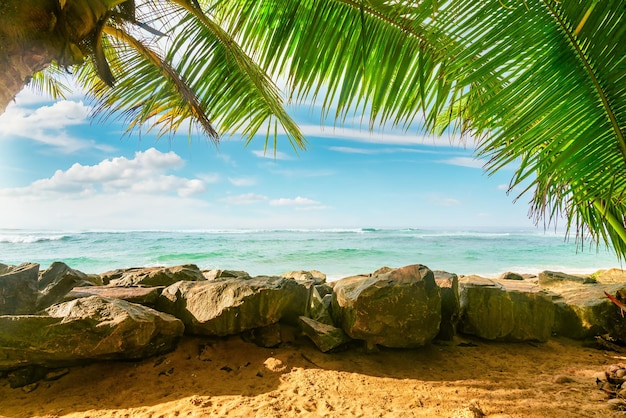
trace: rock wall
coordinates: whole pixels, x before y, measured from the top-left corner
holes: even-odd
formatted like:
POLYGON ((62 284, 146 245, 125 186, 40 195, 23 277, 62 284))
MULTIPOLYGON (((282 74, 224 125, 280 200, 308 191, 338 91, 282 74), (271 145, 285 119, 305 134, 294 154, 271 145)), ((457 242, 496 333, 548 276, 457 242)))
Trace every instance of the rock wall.
POLYGON ((324 273, 299 271, 286 273, 280 277, 251 277, 245 272, 230 270, 201 271, 194 265, 116 270, 99 275, 87 275, 57 262, 41 273, 37 264, 25 263, 18 266, 0 265, 0 371, 28 369, 27 375, 38 367, 56 367, 88 361, 143 358, 172 350, 183 333, 216 336, 239 334, 245 339, 265 347, 273 347, 282 343, 282 324, 297 326, 323 353, 359 344, 373 350, 378 346, 406 348, 423 346, 437 339, 453 341, 457 332, 489 340, 514 341, 545 341, 555 334, 580 339, 605 334, 618 341, 626 342, 626 322, 622 315, 626 307, 626 274, 620 271, 601 272, 593 277, 546 272, 536 277, 509 272, 493 279, 472 276, 458 277, 454 273, 433 272, 425 266, 417 264, 395 269, 384 267, 370 274, 350 277, 327 284, 324 273), (615 298, 617 304, 608 299, 607 294, 615 298))

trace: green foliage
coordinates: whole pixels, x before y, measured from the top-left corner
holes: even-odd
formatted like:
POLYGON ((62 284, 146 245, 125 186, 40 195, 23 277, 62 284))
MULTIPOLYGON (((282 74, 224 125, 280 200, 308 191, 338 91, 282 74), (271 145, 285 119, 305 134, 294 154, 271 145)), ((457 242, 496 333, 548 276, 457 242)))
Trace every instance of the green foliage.
POLYGON ((532 193, 531 210, 538 220, 543 217, 549 222, 564 213, 568 226, 579 237, 612 244, 619 256, 626 256, 626 234, 624 223, 626 184, 626 8, 621 0, 485 0, 181 0, 116 2, 102 31, 102 52, 117 83, 112 88, 95 77, 98 67, 91 59, 80 71, 80 81, 103 103, 98 109, 106 115, 119 114, 128 117, 130 126, 159 127, 161 134, 179 129, 192 119, 213 139, 226 132, 243 132, 248 140, 267 126, 266 146, 284 130, 295 147, 304 147, 304 139, 283 108, 281 96, 272 80, 286 79, 289 100, 321 102, 325 114, 341 124, 353 115, 360 115, 370 128, 388 124, 410 129, 417 124, 432 133, 453 132, 478 139, 477 155, 488 159, 489 173, 513 164, 516 170, 511 181, 511 189, 532 193))
POLYGON ((620 256, 626 255, 626 233, 624 226, 626 179, 626 90, 626 10, 622 0, 590 1, 578 0, 474 1, 294 0, 284 3, 270 0, 228 1, 221 2, 221 14, 245 47, 268 71, 288 77, 296 98, 315 97, 326 87, 322 102, 326 110, 336 109, 335 117, 343 121, 350 110, 369 115, 369 125, 389 123, 406 127, 419 120, 420 111, 424 114, 423 126, 432 133, 451 131, 476 137, 479 142, 477 156, 487 158, 490 173, 512 164, 516 168, 510 188, 532 193, 531 211, 538 219, 555 220, 564 213, 569 227, 581 239, 588 237, 597 243, 610 242, 620 256))

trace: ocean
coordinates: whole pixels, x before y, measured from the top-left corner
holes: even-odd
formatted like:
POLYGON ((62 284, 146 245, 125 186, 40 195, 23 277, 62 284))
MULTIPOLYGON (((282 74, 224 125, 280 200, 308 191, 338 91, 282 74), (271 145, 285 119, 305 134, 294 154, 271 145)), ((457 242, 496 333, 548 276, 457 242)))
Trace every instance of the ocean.
POLYGON ((464 275, 475 274, 492 277, 506 271, 522 273, 536 273, 547 270, 575 273, 590 273, 596 270, 622 266, 615 254, 602 247, 597 250, 595 246, 582 248, 572 239, 566 242, 564 233, 539 230, 473 229, 391 229, 357 228, 353 229, 289 230, 214 230, 192 231, 85 231, 81 232, 53 231, 0 230, 0 262, 13 265, 25 262, 38 262, 43 270, 55 261, 63 261, 71 267, 86 273, 100 273, 117 268, 178 265, 192 263, 203 269, 220 269, 243 270, 252 275, 275 275, 294 270, 318 270, 326 274, 329 280, 371 272, 383 266, 399 267, 411 264, 423 264, 434 270, 441 270, 464 275))

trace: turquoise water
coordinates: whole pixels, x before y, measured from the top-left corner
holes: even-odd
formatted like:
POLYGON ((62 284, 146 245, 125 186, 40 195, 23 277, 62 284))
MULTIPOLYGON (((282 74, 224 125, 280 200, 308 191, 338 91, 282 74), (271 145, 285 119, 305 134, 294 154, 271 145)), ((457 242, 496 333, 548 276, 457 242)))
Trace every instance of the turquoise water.
POLYGON ((615 255, 605 249, 588 248, 580 249, 573 240, 565 241, 563 233, 545 232, 537 230, 477 230, 381 229, 366 228, 360 229, 306 230, 160 231, 74 232, 46 231, 0 230, 0 263, 17 264, 28 261, 40 263, 43 269, 54 261, 62 261, 74 268, 87 273, 100 273, 111 269, 139 266, 175 265, 189 263, 197 264, 201 269, 225 269, 244 270, 253 275, 276 275, 286 271, 315 269, 327 274, 330 280, 352 275, 371 272, 383 266, 398 267, 419 262, 434 270, 443 270, 460 274, 476 274, 491 276, 507 271, 523 273, 536 273, 545 270, 586 273, 603 268, 622 267, 615 255))

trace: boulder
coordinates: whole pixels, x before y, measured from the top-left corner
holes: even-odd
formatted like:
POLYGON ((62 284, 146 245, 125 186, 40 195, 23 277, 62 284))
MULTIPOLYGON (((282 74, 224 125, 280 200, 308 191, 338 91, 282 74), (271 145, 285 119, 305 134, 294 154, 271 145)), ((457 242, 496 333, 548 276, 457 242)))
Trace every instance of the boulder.
POLYGON ((72 269, 64 263, 60 262, 54 262, 51 266, 39 275, 38 286, 40 292, 37 298, 37 310, 42 310, 58 302, 62 301, 69 291, 75 287, 79 286, 92 285, 94 284, 89 276, 79 271, 72 269))
POLYGON ((282 274, 281 277, 288 278, 303 282, 313 282, 313 284, 318 285, 322 284, 326 282, 326 275, 316 270, 306 271, 299 270, 301 271, 293 271, 287 272, 282 274))
POLYGON ((121 299, 129 302, 147 306, 154 307, 162 291, 165 287, 164 286, 148 287, 126 287, 104 286, 90 286, 88 287, 76 287, 65 296, 64 301, 74 300, 74 299, 96 295, 101 297, 108 298, 121 299))
POLYGON ((560 272, 548 271, 544 271, 538 274, 538 283, 541 287, 545 288, 549 288, 557 286, 566 285, 573 283, 587 284, 596 283, 596 279, 595 279, 590 276, 580 276, 572 275, 560 272))
POLYGON ((555 310, 551 295, 532 283, 521 281, 487 279, 475 276, 465 276, 459 280, 460 292, 461 318, 459 324, 460 332, 491 340, 516 341, 546 341, 551 335, 555 314, 555 310))
POLYGON ((250 275, 246 271, 226 270, 215 269, 211 270, 203 271, 202 273, 205 279, 209 280, 213 280, 219 278, 234 278, 251 279, 250 275))
POLYGON ((459 286, 458 281, 458 275, 442 271, 433 271, 435 280, 440 289, 441 295, 441 325, 436 339, 450 341, 456 336, 456 329, 460 314, 459 286))
POLYGON ((168 286, 180 281, 202 281, 206 280, 202 273, 196 265, 191 264, 169 267, 134 268, 123 270, 115 270, 102 275, 103 281, 107 280, 109 285, 121 287, 142 286, 168 286))
POLYGON ((297 318, 305 313, 309 299, 309 289, 293 280, 277 277, 260 277, 248 279, 236 278, 223 278, 200 282, 179 282, 166 288, 157 302, 157 308, 181 319, 184 323, 188 333, 194 334, 224 336, 240 333, 247 330, 267 326, 282 320, 292 323, 297 323, 297 318))
POLYGON ((351 341, 351 340, 342 329, 326 324, 314 320, 305 316, 301 316, 299 319, 302 332, 323 352, 327 352, 335 349, 351 341))
POLYGON ((34 365, 48 367, 56 367, 77 364, 90 360, 109 360, 138 359, 164 353, 173 350, 184 329, 182 322, 171 316, 146 307, 119 300, 93 296, 51 306, 42 315, 16 316, 0 316, 0 370, 9 370, 34 365))
POLYGON ((366 341, 369 347, 376 345, 401 348, 422 346, 433 340, 439 331, 441 316, 441 297, 439 288, 436 284, 432 271, 422 265, 412 265, 397 269, 387 270, 369 277, 359 276, 345 278, 335 282, 331 310, 335 324, 343 329, 349 337, 366 341))
POLYGON ((593 337, 597 335, 609 334, 613 338, 626 342, 626 333, 625 320, 619 307, 610 301, 604 292, 616 297, 626 303, 626 283, 586 285, 571 283, 567 286, 563 286, 555 291, 554 302, 556 309, 554 332, 560 335, 576 339, 581 339, 593 337))
POLYGON ((513 272, 505 272, 501 274, 500 274, 497 279, 502 280, 524 280, 524 277, 520 274, 513 272))
POLYGON ((6 273, 0 275, 0 315, 18 315, 35 313, 36 309, 38 292, 37 282, 39 271, 39 264, 33 263, 24 263, 15 267, 6 269, 6 273))
POLYGON ((605 270, 599 270, 590 276, 593 278, 599 283, 607 284, 610 283, 622 283, 626 284, 626 270, 615 268, 605 270))

